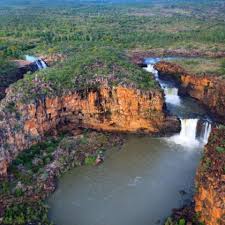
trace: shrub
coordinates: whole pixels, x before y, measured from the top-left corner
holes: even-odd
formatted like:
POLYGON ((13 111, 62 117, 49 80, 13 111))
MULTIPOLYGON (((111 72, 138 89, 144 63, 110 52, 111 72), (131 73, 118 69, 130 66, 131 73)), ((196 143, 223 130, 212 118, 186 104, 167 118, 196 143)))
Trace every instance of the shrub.
POLYGON ((216 146, 216 151, 219 153, 224 153, 225 152, 225 148, 223 147, 218 146, 217 148, 216 146))
POLYGON ((85 159, 85 165, 94 165, 96 160, 96 156, 87 156, 85 159))

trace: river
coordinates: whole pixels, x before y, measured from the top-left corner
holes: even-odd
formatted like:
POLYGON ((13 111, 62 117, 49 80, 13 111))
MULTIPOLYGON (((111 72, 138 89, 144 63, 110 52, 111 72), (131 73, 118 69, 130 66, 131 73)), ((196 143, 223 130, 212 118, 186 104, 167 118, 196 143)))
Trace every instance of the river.
POLYGON ((200 160, 203 147, 207 142, 209 134, 211 130, 211 121, 205 110, 194 100, 190 98, 178 96, 178 87, 172 82, 168 82, 160 80, 158 73, 153 67, 154 63, 160 60, 159 58, 150 58, 145 60, 148 64, 146 70, 152 73, 158 81, 164 90, 167 108, 170 114, 177 115, 181 120, 182 128, 180 134, 165 138, 156 138, 145 136, 130 135, 121 150, 116 149, 107 152, 105 162, 98 167, 86 166, 73 169, 60 179, 57 190, 48 200, 50 207, 50 211, 49 215, 50 219, 58 225, 146 225, 163 224, 166 217, 170 215, 172 209, 177 208, 191 201, 194 191, 194 180, 196 169, 200 160))

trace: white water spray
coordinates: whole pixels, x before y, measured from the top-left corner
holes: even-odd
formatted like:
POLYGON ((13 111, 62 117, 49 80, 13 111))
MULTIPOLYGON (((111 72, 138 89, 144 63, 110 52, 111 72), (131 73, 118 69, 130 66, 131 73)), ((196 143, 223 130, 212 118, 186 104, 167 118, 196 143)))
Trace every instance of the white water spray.
POLYGON ((164 90, 166 103, 174 104, 176 105, 180 104, 180 98, 178 94, 178 88, 169 88, 165 87, 164 90))
POLYGON ((198 119, 181 119, 181 131, 179 135, 172 136, 172 137, 168 139, 168 140, 180 145, 187 147, 191 147, 189 148, 195 147, 199 145, 199 142, 196 137, 197 129, 198 119))
POLYGON ((26 55, 25 58, 26 60, 30 62, 34 62, 37 66, 39 71, 41 69, 47 68, 47 66, 45 62, 41 59, 33 56, 26 55))
POLYGON ((203 123, 203 128, 202 126, 201 134, 200 138, 203 143, 203 144, 207 144, 208 143, 208 139, 211 132, 211 129, 212 127, 210 122, 207 121, 203 123))
POLYGON ((152 64, 148 64, 147 67, 143 68, 148 72, 151 72, 154 76, 155 78, 159 83, 161 87, 164 91, 166 103, 168 103, 176 105, 180 104, 180 98, 178 94, 178 89, 176 88, 172 88, 166 87, 161 83, 160 82, 158 74, 158 72, 155 68, 154 70, 154 65, 152 64))
POLYGON ((152 64, 148 64, 146 65, 148 66, 143 68, 148 72, 152 73, 157 81, 158 81, 158 71, 154 69, 154 65, 152 64))
POLYGON ((200 146, 205 145, 207 144, 209 136, 211 131, 211 127, 212 127, 211 123, 207 121, 203 123, 203 125, 201 129, 200 136, 201 137, 197 138, 197 128, 199 119, 181 119, 181 131, 179 135, 175 135, 169 138, 168 139, 168 140, 180 145, 191 148, 200 146))

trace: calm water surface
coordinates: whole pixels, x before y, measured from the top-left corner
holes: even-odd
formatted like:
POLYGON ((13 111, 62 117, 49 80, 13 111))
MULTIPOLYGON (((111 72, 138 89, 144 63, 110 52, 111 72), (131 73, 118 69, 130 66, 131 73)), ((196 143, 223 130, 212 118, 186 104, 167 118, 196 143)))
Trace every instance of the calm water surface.
POLYGON ((120 150, 109 152, 104 163, 97 167, 82 167, 73 169, 61 179, 57 190, 49 200, 50 208, 50 218, 58 225, 145 225, 162 224, 159 220, 161 221, 170 214, 172 208, 181 206, 192 197, 195 171, 200 157, 200 148, 188 149, 169 143, 164 139, 157 138, 130 136, 124 147, 120 150), (183 190, 188 194, 183 195, 179 192, 183 190))

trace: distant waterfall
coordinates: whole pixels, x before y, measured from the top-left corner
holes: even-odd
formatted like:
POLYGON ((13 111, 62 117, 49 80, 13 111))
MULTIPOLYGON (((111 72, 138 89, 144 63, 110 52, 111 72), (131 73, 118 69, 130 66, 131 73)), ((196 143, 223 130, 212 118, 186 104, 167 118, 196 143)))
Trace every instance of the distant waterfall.
POLYGON ((152 64, 148 64, 146 65, 148 66, 143 68, 148 72, 152 73, 157 81, 158 81, 158 71, 154 69, 154 65, 152 64))
POLYGON ((209 143, 208 142, 209 134, 210 136, 212 126, 210 122, 206 121, 203 123, 203 125, 201 131, 200 137, 201 141, 205 144, 209 143))
POLYGON ((180 98, 178 94, 178 88, 169 88, 165 87, 164 90, 166 103, 175 104, 177 105, 180 104, 180 98))
POLYGON ((197 138, 196 139, 197 129, 198 119, 181 119, 181 130, 179 135, 172 136, 169 140, 177 144, 182 145, 186 147, 195 147, 199 145, 199 142, 197 138))
POLYGON ((40 70, 46 68, 47 68, 47 64, 41 59, 33 56, 26 55, 25 58, 26 60, 30 62, 34 62, 36 65, 39 71, 40 70))
POLYGON ((164 91, 166 103, 174 104, 176 105, 180 104, 180 98, 178 94, 178 88, 174 88, 166 87, 160 82, 158 74, 158 71, 154 69, 154 65, 150 64, 148 64, 147 67, 143 68, 147 71, 152 73, 157 81, 158 81, 161 87, 164 91))

